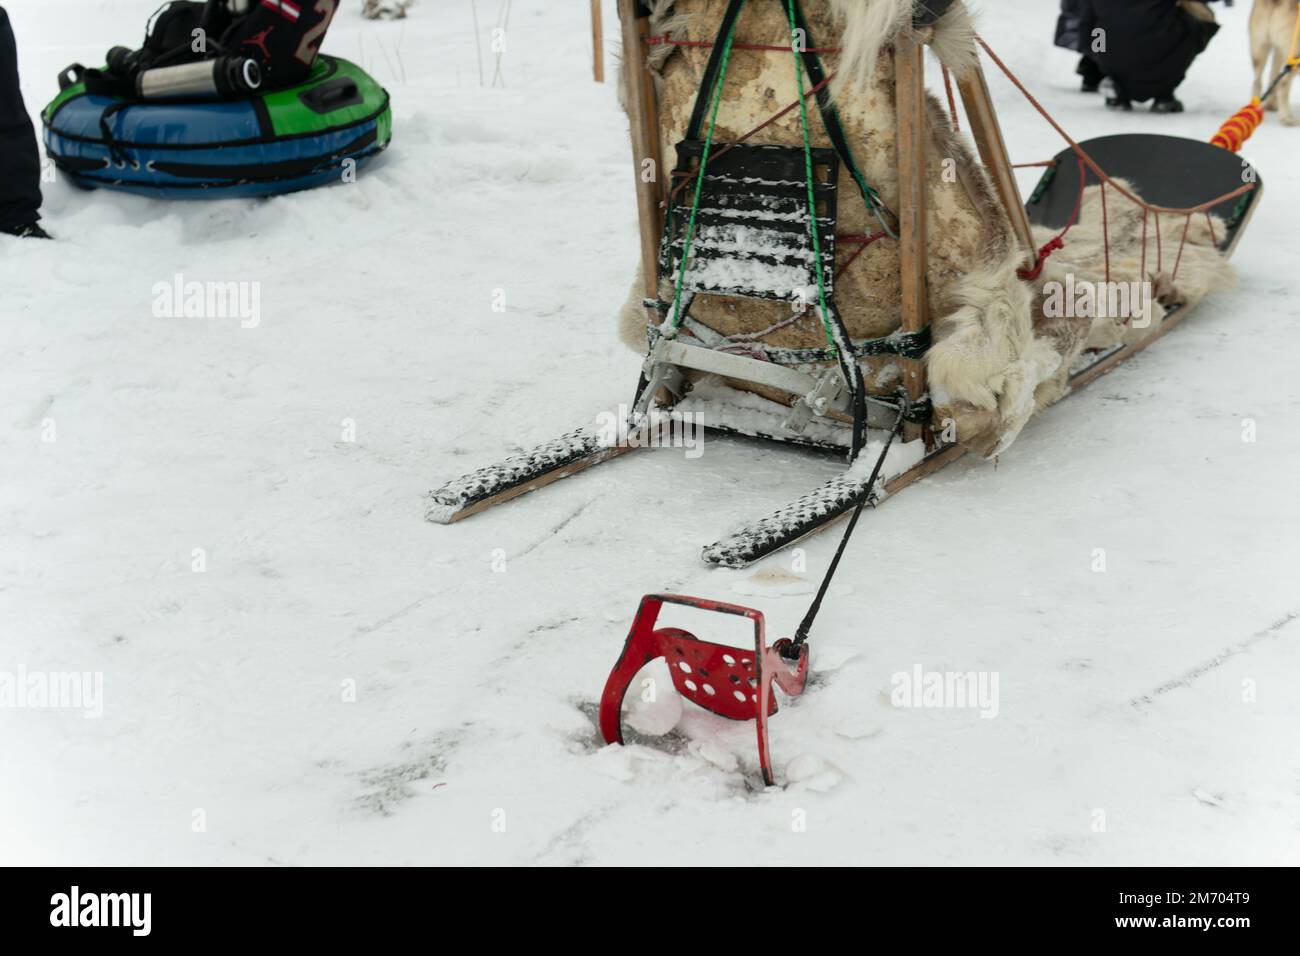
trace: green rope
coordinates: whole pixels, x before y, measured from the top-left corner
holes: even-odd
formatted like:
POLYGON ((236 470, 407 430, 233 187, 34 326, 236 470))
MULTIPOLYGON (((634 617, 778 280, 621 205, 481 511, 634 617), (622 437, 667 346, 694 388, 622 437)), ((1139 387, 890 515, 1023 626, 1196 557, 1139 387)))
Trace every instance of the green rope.
MULTIPOLYGON (((835 104, 831 99, 828 90, 822 89, 817 94, 818 103, 827 131, 843 162, 857 186, 869 211, 874 214, 886 234, 895 240, 899 238, 895 229, 889 222, 883 202, 879 194, 866 180, 857 164, 835 104), (832 129, 832 125, 839 130, 838 138, 832 129)), ((808 78, 816 83, 826 80, 825 69, 814 49, 804 53, 805 62, 815 63, 816 69, 808 68, 808 78)), ((796 28, 804 30, 804 37, 809 46, 816 46, 808 30, 807 21, 796 0, 795 8, 796 28)))
POLYGON ((709 126, 702 153, 676 281, 673 302, 673 312, 668 331, 664 334, 668 338, 674 337, 681 320, 680 306, 686 270, 695 229, 705 175, 714 138, 721 97, 734 39, 735 25, 734 20, 724 42, 719 72, 712 93, 712 102, 709 126))
POLYGON ((806 101, 804 95, 803 68, 796 45, 797 29, 793 0, 787 0, 787 9, 791 35, 791 48, 794 55, 795 72, 803 138, 808 212, 822 324, 831 352, 839 356, 840 348, 830 322, 826 298, 819 232, 817 221, 810 136, 806 101))

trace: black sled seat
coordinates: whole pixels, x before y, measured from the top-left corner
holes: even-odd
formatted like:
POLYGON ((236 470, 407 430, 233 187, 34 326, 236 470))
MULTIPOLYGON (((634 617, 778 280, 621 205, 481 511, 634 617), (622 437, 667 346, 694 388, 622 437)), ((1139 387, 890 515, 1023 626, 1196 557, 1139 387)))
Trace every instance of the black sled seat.
MULTIPOLYGON (((1189 208, 1253 182, 1257 188, 1212 207, 1209 211, 1227 223, 1226 235, 1218 237, 1220 251, 1230 254, 1261 197, 1263 184, 1254 168, 1237 155, 1209 143, 1178 137, 1153 134, 1122 134, 1088 140, 1079 145, 1113 178, 1127 180, 1141 197, 1151 204, 1172 208, 1189 208)), ((1080 183, 1079 161, 1072 149, 1066 148, 1055 157, 1055 165, 1046 171, 1026 204, 1031 224, 1062 230, 1070 220, 1078 198, 1080 183)), ((1085 187, 1099 184, 1099 178, 1085 167, 1085 187)))
MULTIPOLYGON (((682 313, 688 313, 690 300, 699 292, 788 302, 818 285, 808 237, 807 200, 803 150, 777 146, 719 144, 704 178, 689 261, 683 277, 682 313)), ((673 174, 674 183, 687 182, 671 205, 661 253, 661 275, 670 282, 678 275, 691 217, 692 186, 697 178, 704 144, 696 139, 678 143, 678 165, 673 174)), ((833 295, 838 159, 831 149, 813 149, 812 154, 823 285, 828 299, 833 295)))

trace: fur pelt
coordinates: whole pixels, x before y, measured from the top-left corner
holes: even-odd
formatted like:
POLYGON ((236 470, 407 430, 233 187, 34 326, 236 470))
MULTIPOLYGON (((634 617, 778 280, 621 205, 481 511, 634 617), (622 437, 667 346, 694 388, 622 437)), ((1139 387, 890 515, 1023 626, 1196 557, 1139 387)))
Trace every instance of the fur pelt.
POLYGON ((954 309, 935 321, 934 342, 926 358, 927 375, 938 421, 950 420, 955 426, 955 439, 986 455, 993 455, 1008 447, 1036 409, 1035 394, 1039 384, 1059 369, 1062 359, 1048 341, 1035 339, 1033 324, 1034 290, 1017 278, 1016 271, 1022 264, 1020 251, 1012 249, 998 261, 972 270, 953 286, 954 309))
MULTIPOLYGON (((1051 283, 1102 282, 1106 274, 1100 189, 1087 190, 1077 224, 1033 284, 1017 277, 1024 257, 987 175, 937 99, 929 97, 926 122, 928 169, 926 274, 935 341, 925 360, 938 429, 951 420, 957 440, 975 452, 994 456, 1008 447, 1034 412, 1065 394, 1069 374, 1086 348, 1106 348, 1148 335, 1174 302, 1192 302, 1232 281, 1230 268, 1215 249, 1203 216, 1194 218, 1176 281, 1171 274, 1185 220, 1166 216, 1160 222, 1164 253, 1157 256, 1154 221, 1150 222, 1146 277, 1159 297, 1146 316, 1126 325, 1109 318, 1044 312, 1051 283)), ((815 40, 843 49, 838 63, 829 55, 827 65, 849 79, 837 96, 838 110, 865 176, 891 208, 897 208, 898 187, 892 55, 879 55, 900 30, 911 29, 912 0, 804 0, 815 40)), ((887 335, 900 327, 899 254, 895 243, 879 242, 869 247, 836 282, 835 301, 852 339, 887 335)), ((731 141, 797 99, 788 55, 752 51, 733 60, 718 115, 717 140, 731 141)), ((722 336, 749 335, 773 347, 812 347, 824 344, 819 321, 812 314, 790 325, 788 303, 700 295, 692 308, 692 317, 722 336)), ((672 165, 708 54, 706 48, 651 46, 660 99, 660 149, 665 165, 672 165)), ((1111 279, 1118 283, 1142 280, 1141 211, 1113 193, 1109 197, 1111 279)), ((651 29, 700 40, 715 29, 726 0, 654 0, 651 29)), ((930 44, 949 68, 960 73, 975 60, 973 29, 964 4, 958 3, 936 25, 930 44)), ((751 43, 779 44, 789 33, 779 5, 749 4, 739 20, 737 36, 751 43)), ((619 336, 638 353, 645 350, 644 288, 639 272, 619 317, 619 336)), ((852 189, 840 189, 838 231, 856 236, 877 227, 852 189)), ((899 365, 887 357, 862 361, 868 386, 889 394, 898 385, 899 365)), ((802 138, 797 111, 767 126, 760 141, 795 146, 802 138)), ((814 147, 830 145, 818 120, 811 128, 814 147)), ((1040 229, 1034 242, 1044 244, 1053 233, 1040 229)), ((671 282, 659 289, 660 299, 672 298, 671 282)), ((842 244, 836 257, 852 254, 842 244)))
MULTIPOLYGON (((878 55, 903 30, 910 29, 917 4, 915 0, 873 0, 867 4, 859 0, 828 0, 832 16, 841 27, 839 73, 832 85, 832 93, 838 97, 848 89, 859 86, 875 74, 878 55)), ((973 20, 966 5, 958 2, 928 29, 928 45, 943 65, 960 78, 976 61, 973 20)))
MULTIPOLYGON (((841 50, 837 76, 831 86, 832 95, 838 96, 847 88, 867 82, 874 76, 879 51, 893 41, 900 29, 908 29, 918 0, 828 0, 831 17, 841 35, 839 43, 841 50)), ((960 79, 976 61, 973 18, 967 6, 959 1, 927 30, 927 44, 943 65, 960 79)), ((658 36, 686 37, 695 17, 679 10, 677 0, 644 0, 651 13, 649 19, 651 33, 658 36)), ((666 43, 649 46, 646 56, 648 69, 657 76, 674 48, 666 43)), ((622 74, 623 67, 620 56, 618 94, 625 110, 627 87, 622 74)))
MULTIPOLYGON (((963 141, 953 134, 943 109, 931 100, 928 115, 927 181, 931 183, 927 270, 936 309, 947 309, 946 292, 954 278, 998 255, 1008 242, 1009 224, 992 199, 986 176, 963 141)), ((879 57, 874 75, 846 90, 837 101, 838 112, 866 180, 877 189, 888 207, 897 207, 898 192, 892 56, 879 57)), ((798 99, 790 53, 747 51, 732 57, 718 115, 716 137, 719 142, 735 140, 798 99)), ((900 287, 897 244, 880 241, 868 248, 836 283, 836 302, 850 336, 856 339, 885 336, 898 328, 900 287)), ((660 154, 664 167, 675 165, 676 151, 696 97, 709 49, 656 45, 651 49, 671 49, 658 78, 660 154)), ((790 315, 788 302, 750 301, 741 308, 718 297, 700 296, 693 307, 693 316, 723 335, 747 334, 779 324, 790 315)), ((790 31, 781 3, 748 3, 737 24, 737 37, 745 42, 778 45, 786 42, 790 31)), ((655 7, 657 17, 686 17, 683 37, 696 40, 713 36, 727 0, 677 0, 655 7)), ((838 216, 839 232, 853 236, 875 232, 880 226, 842 172, 838 216)), ((820 322, 812 315, 763 338, 765 344, 778 347, 814 347, 825 344, 820 322)), ((814 43, 822 46, 840 43, 832 0, 803 0, 814 43)), ((764 129, 760 142, 797 146, 802 142, 799 112, 788 112, 764 129)), ((637 313, 644 286, 635 286, 622 323, 629 341, 637 341, 637 313)), ((810 129, 814 147, 831 146, 818 114, 811 110, 810 129)), ((828 70, 841 70, 835 54, 825 55, 828 70)), ((843 245, 840 260, 845 262, 854 249, 843 245)), ((953 7, 940 23, 955 15, 961 7, 953 7)))
MULTIPOLYGON (((1215 238, 1226 235, 1226 225, 1216 217, 1213 230, 1202 215, 1193 217, 1179 260, 1185 216, 1160 216, 1161 245, 1158 249, 1154 213, 1148 218, 1145 269, 1143 259, 1143 210, 1110 189, 1104 217, 1100 186, 1086 189, 1078 220, 1067 235, 1064 248, 1051 255, 1033 286, 1017 281, 1018 254, 1013 252, 997 265, 971 272, 955 286, 961 307, 936 322, 935 342, 926 359, 937 423, 952 422, 958 441, 989 457, 1006 449, 1032 414, 1062 398, 1068 391, 1069 375, 1086 349, 1103 350, 1136 342, 1155 333, 1167 312, 1179 305, 1193 306, 1212 292, 1234 285, 1234 270, 1216 248, 1215 238), (1104 314, 1059 314, 1045 307, 1050 296, 1064 289, 1105 289, 1107 255, 1103 221, 1109 221, 1109 274, 1111 283, 1146 283, 1152 297, 1127 317, 1104 314)), ((1033 238, 1041 247, 1057 232, 1036 226, 1033 238)), ((1136 194, 1131 184, 1116 182, 1136 194)))

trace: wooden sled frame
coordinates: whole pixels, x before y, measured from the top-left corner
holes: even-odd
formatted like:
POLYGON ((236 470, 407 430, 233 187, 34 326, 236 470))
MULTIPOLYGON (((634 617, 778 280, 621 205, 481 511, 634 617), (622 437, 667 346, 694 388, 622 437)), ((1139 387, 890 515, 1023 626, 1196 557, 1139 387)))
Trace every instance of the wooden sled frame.
MULTIPOLYGON (((901 332, 918 332, 930 324, 926 277, 926 111, 923 46, 929 30, 906 31, 894 42, 898 142, 901 332)), ((599 442, 590 430, 571 433, 520 456, 454 481, 433 492, 428 519, 449 524, 640 447, 635 440, 612 446, 599 442)), ((639 172, 647 161, 662 170, 656 97, 645 55, 649 19, 636 17, 636 0, 619 0, 637 199, 642 270, 647 302, 658 298, 659 249, 669 185, 667 176, 645 182, 639 172)), ((848 514, 866 489, 862 480, 841 476, 734 535, 703 548, 706 564, 741 568, 826 528, 848 514)), ((1031 228, 980 61, 957 83, 977 150, 1029 266, 1035 257, 1031 228)), ((811 395, 822 382, 802 371, 673 340, 659 341, 659 362, 781 389, 797 397, 811 395)), ((911 468, 882 482, 881 497, 891 495, 961 458, 967 449, 957 444, 941 444, 929 426, 907 424, 904 440, 925 442, 926 456, 911 468)), ((1191 309, 1183 304, 1164 316, 1158 328, 1140 341, 1102 353, 1071 375, 1068 395, 1133 357, 1184 319, 1191 309)), ((909 402, 922 401, 928 392, 923 361, 897 357, 909 402)), ((1247 224, 1244 220, 1223 253, 1230 257, 1247 224)), ((796 444, 809 444, 767 432, 761 438, 796 444)), ((647 305, 649 315, 657 323, 661 316, 647 305)), ((1247 220, 1259 203, 1248 208, 1247 220)))

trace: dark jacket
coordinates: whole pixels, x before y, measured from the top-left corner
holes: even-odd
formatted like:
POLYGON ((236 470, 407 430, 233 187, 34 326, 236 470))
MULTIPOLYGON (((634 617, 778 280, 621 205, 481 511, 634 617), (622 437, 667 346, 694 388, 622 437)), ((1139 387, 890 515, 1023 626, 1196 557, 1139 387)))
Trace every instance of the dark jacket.
POLYGON ((1056 26, 1055 45, 1076 52, 1084 52, 1084 35, 1082 28, 1085 17, 1092 19, 1091 9, 1086 0, 1061 0, 1061 12, 1056 26))
POLYGON ((1079 24, 1083 52, 1096 62, 1107 75, 1113 77, 1127 97, 1140 101, 1171 94, 1183 80, 1191 63, 1205 48, 1219 28, 1217 24, 1203 23, 1182 9, 1176 0, 1084 0, 1087 8, 1079 24), (1093 29, 1100 29, 1104 49, 1093 50, 1093 29))
POLYGON ((40 184, 41 166, 33 127, 20 91, 16 45, 7 14, 0 6, 0 230, 18 227, 39 219, 38 210, 41 203, 40 184))

